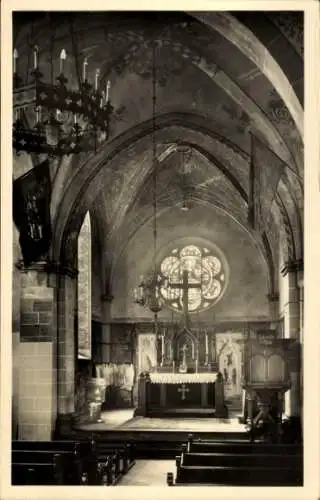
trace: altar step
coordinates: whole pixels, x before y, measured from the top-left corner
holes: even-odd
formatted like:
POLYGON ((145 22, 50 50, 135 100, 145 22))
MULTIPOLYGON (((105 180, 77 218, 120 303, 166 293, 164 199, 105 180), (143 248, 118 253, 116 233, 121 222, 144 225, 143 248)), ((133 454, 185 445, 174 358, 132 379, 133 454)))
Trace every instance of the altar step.
POLYGON ((149 410, 149 417, 168 418, 215 418, 215 409, 211 408, 167 408, 161 409, 149 410))

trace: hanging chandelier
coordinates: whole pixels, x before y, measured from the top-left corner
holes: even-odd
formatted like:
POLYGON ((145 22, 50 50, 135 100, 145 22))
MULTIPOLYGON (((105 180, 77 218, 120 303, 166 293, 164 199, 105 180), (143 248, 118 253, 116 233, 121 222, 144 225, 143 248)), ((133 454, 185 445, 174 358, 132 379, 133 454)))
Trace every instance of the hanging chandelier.
POLYGON ((157 167, 158 163, 156 149, 156 138, 155 134, 156 130, 156 50, 156 41, 154 41, 152 47, 152 129, 152 157, 153 179, 153 271, 145 278, 141 277, 141 281, 137 288, 134 289, 134 298, 135 302, 150 309, 155 315, 155 319, 157 318, 157 314, 161 311, 163 307, 160 294, 160 288, 162 284, 161 280, 158 274, 157 265, 157 167))
MULTIPOLYGON (((45 154, 51 157, 57 157, 85 152, 96 151, 98 143, 109 138, 110 126, 110 120, 113 110, 110 100, 110 81, 102 83, 100 79, 100 69, 96 68, 94 82, 89 82, 88 67, 88 59, 84 58, 82 68, 82 75, 78 75, 78 83, 75 88, 70 88, 65 73, 65 65, 67 58, 67 54, 64 48, 60 51, 59 63, 60 69, 56 79, 53 74, 53 40, 51 46, 51 61, 50 65, 51 77, 51 82, 44 81, 39 65, 39 46, 33 46, 33 67, 30 72, 32 80, 31 84, 23 81, 18 71, 19 54, 16 48, 13 52, 13 106, 14 110, 13 133, 13 147, 17 154, 24 152, 31 154, 45 154)), ((75 50, 73 32, 71 32, 72 42, 75 50)))

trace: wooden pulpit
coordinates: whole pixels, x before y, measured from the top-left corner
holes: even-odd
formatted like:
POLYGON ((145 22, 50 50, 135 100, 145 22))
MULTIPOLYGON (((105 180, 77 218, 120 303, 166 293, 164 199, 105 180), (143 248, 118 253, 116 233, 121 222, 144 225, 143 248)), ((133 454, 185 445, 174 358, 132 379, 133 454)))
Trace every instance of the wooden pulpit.
POLYGON ((249 424, 251 436, 255 436, 255 430, 260 427, 266 429, 274 435, 280 435, 280 431, 282 419, 282 405, 283 395, 290 387, 289 359, 288 352, 290 345, 292 341, 288 339, 279 339, 275 337, 275 331, 257 333, 257 339, 251 340, 247 340, 245 344, 245 355, 244 378, 243 386, 246 391, 248 407, 247 423, 249 424), (256 404, 256 411, 254 415, 253 411, 253 405, 256 404))

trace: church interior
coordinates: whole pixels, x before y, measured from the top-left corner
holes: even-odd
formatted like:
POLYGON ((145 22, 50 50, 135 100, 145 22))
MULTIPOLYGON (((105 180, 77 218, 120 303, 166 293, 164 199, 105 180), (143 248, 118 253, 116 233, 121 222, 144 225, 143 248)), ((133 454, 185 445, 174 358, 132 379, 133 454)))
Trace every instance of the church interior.
POLYGON ((227 485, 298 486, 303 484, 303 350, 304 256, 303 252, 304 174, 303 104, 304 92, 304 16, 300 11, 116 12, 13 12, 13 223, 12 302, 12 423, 11 484, 92 485, 227 485))

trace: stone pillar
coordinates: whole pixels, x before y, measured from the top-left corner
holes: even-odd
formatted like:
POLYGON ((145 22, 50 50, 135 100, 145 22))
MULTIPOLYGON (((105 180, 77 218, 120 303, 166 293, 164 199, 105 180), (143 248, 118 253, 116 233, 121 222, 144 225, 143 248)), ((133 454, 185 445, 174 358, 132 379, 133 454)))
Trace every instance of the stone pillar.
MULTIPOLYGON (((12 270, 12 298, 11 296, 12 304, 12 411, 12 439, 18 439, 19 410, 19 373, 20 361, 19 357, 20 339, 20 308, 21 286, 21 275, 19 270, 15 264, 14 264, 12 270)), ((13 263, 18 262, 21 257, 19 242, 19 234, 14 225, 13 230, 13 263)))
POLYGON ((101 345, 101 361, 104 363, 109 363, 112 361, 111 358, 111 307, 113 296, 109 294, 106 294, 101 297, 102 303, 102 322, 101 345))
POLYGON ((77 354, 76 349, 74 325, 76 306, 76 302, 77 270, 72 268, 57 266, 56 273, 57 319, 58 317, 57 340, 57 418, 56 429, 57 433, 62 432, 61 425, 67 429, 71 424, 73 415, 75 410, 75 361, 77 354))
POLYGON ((53 422, 57 413, 56 398, 56 329, 55 298, 54 289, 51 285, 47 262, 39 262, 25 268, 22 263, 17 266, 20 271, 20 283, 21 287, 20 300, 20 333, 19 356, 19 422, 18 439, 25 440, 51 440, 53 433, 53 422))
MULTIPOLYGON (((304 283, 303 272, 300 270, 298 273, 299 301, 300 299, 300 345, 301 343, 300 350, 300 401, 301 405, 303 405, 303 381, 304 359, 303 353, 304 337, 304 283)), ((302 430, 303 428, 303 406, 302 406, 300 411, 302 430)))
POLYGON ((286 264, 282 270, 283 279, 287 279, 288 301, 285 305, 284 316, 284 337, 296 341, 293 348, 296 358, 293 363, 290 363, 290 373, 291 389, 285 393, 285 414, 289 417, 300 417, 301 413, 301 405, 302 401, 300 395, 300 351, 300 329, 301 325, 300 310, 300 294, 298 284, 298 277, 303 270, 303 263, 300 261, 294 261, 286 264))

